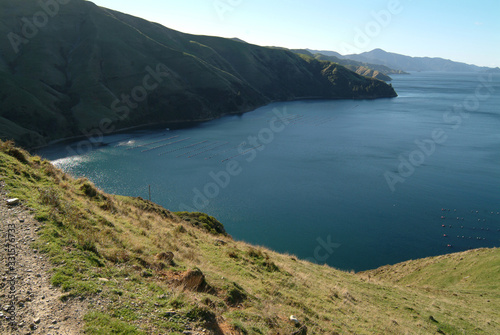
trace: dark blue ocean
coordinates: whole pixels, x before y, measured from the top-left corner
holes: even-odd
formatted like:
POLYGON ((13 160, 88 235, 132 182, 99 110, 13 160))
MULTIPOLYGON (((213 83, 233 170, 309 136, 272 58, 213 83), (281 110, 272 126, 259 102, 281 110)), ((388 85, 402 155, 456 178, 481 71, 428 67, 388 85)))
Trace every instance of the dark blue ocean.
POLYGON ((500 246, 500 76, 484 74, 414 73, 410 75, 395 75, 392 84, 400 96, 392 99, 365 100, 301 101, 272 104, 240 116, 230 116, 184 129, 143 130, 103 137, 103 146, 89 152, 87 141, 52 146, 38 153, 74 176, 85 176, 106 192, 147 198, 150 184, 152 200, 173 211, 192 210, 205 212, 218 218, 234 238, 342 269, 359 271, 406 260, 482 247, 500 246))

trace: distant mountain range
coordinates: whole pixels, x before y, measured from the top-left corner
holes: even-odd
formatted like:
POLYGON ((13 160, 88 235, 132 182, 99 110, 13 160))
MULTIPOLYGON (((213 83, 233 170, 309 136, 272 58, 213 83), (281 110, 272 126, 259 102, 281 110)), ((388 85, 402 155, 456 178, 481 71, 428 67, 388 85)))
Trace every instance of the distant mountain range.
POLYGON ((335 52, 324 51, 320 51, 313 54, 311 50, 305 49, 297 49, 293 51, 300 54, 304 54, 319 60, 324 60, 333 62, 341 65, 361 75, 374 78, 385 81, 390 81, 393 79, 388 75, 395 74, 407 74, 406 72, 399 70, 395 70, 383 65, 369 63, 352 60, 353 59, 339 58, 343 56, 335 52))
POLYGON ((387 52, 381 49, 377 49, 359 54, 353 54, 344 56, 334 51, 324 51, 312 50, 306 49, 313 54, 322 54, 326 56, 332 56, 343 60, 347 59, 362 62, 374 64, 383 65, 396 70, 407 71, 427 71, 450 72, 481 72, 495 70, 491 68, 483 67, 457 62, 441 58, 419 57, 413 57, 387 52))

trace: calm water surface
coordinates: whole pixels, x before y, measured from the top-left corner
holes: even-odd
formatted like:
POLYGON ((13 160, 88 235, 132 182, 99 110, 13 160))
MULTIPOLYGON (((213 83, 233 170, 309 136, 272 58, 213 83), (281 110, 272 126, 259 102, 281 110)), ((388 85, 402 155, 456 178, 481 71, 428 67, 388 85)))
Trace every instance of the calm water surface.
POLYGON ((152 200, 171 210, 200 210, 218 218, 233 237, 343 269, 363 270, 410 259, 481 247, 500 246, 500 75, 415 73, 394 77, 393 83, 399 98, 355 101, 304 101, 272 104, 241 116, 230 116, 187 129, 138 131, 105 137, 105 147, 76 156, 69 156, 78 143, 68 150, 66 145, 53 146, 40 153, 71 174, 88 178, 107 192, 148 198, 148 185, 151 185, 152 200))

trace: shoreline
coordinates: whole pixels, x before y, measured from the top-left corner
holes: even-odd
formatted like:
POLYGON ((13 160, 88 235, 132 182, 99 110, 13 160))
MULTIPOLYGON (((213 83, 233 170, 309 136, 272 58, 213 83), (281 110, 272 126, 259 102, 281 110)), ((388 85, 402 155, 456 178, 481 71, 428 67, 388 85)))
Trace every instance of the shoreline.
MULTIPOLYGON (((368 96, 348 98, 327 98, 319 96, 299 97, 286 100, 272 100, 265 104, 259 106, 247 108, 234 112, 222 114, 216 117, 191 120, 183 120, 165 121, 157 123, 147 123, 129 127, 122 128, 102 134, 102 136, 108 136, 123 133, 131 130, 150 129, 172 126, 184 125, 175 129, 184 129, 202 123, 220 119, 226 116, 237 115, 241 115, 252 112, 260 108, 268 106, 275 103, 281 103, 303 101, 319 101, 323 100, 325 101, 348 100, 365 100, 390 99, 398 97, 397 92, 396 95, 390 97, 368 96)), ((32 153, 58 144, 67 143, 73 143, 82 140, 89 140, 88 135, 76 135, 73 136, 61 138, 49 141, 46 145, 29 148, 26 149, 32 153)))

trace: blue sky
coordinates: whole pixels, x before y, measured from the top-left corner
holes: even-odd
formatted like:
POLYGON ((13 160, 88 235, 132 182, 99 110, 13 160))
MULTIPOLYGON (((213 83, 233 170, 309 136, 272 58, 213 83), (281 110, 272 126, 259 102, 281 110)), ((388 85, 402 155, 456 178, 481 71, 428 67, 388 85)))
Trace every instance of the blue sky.
POLYGON ((342 54, 369 51, 376 48, 411 56, 440 57, 483 66, 500 67, 500 0, 341 0, 148 0, 142 1, 108 0, 93 0, 97 5, 113 9, 159 23, 173 29, 188 33, 240 38, 250 43, 295 48, 305 48, 336 51, 342 54))

